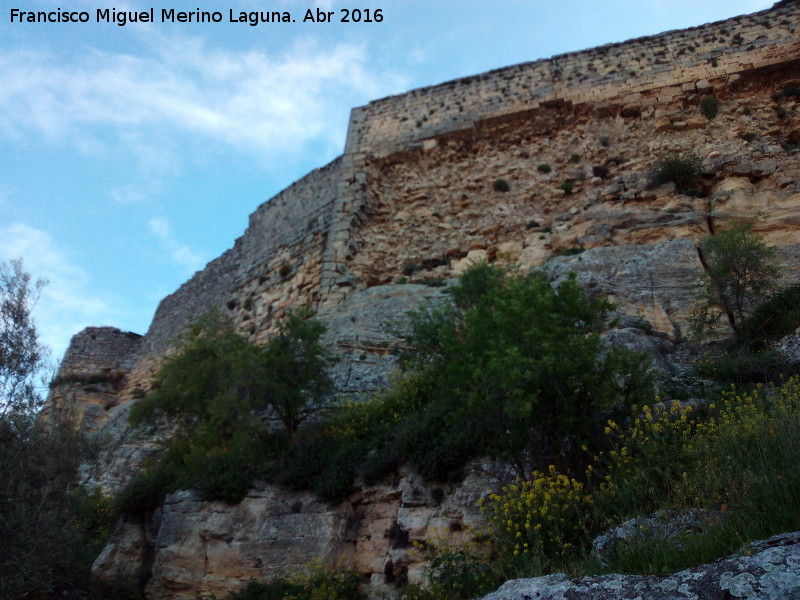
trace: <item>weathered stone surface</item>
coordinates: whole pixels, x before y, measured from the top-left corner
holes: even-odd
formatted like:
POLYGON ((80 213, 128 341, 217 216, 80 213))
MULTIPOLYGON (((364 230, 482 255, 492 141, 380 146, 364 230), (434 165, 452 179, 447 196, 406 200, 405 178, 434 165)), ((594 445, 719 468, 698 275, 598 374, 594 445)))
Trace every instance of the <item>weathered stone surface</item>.
POLYGON ((544 577, 509 581, 495 592, 484 597, 483 600, 612 600, 624 599, 659 600, 711 600, 729 598, 753 600, 793 600, 800 597, 800 532, 777 536, 751 545, 747 553, 732 556, 722 560, 664 577, 623 575, 618 574, 595 576, 574 580, 563 574, 550 575, 544 577))
POLYGON ((390 373, 399 366, 399 355, 405 347, 404 337, 409 332, 407 312, 417 310, 429 303, 441 302, 445 296, 443 289, 421 285, 400 285, 378 286, 355 293, 342 303, 322 310, 317 316, 328 327, 322 342, 331 349, 338 359, 331 372, 337 390, 346 393, 368 392, 386 386, 390 373))
POLYGON ((546 265, 550 274, 558 279, 570 272, 576 273, 580 284, 591 294, 608 295, 612 301, 619 302, 619 311, 631 317, 642 317, 658 331, 678 339, 687 328, 687 316, 693 305, 693 298, 685 293, 703 272, 694 243, 691 238, 644 246, 607 247, 590 249, 576 256, 554 258, 546 265))
POLYGON ((111 327, 88 327, 73 336, 52 386, 49 400, 42 413, 42 418, 49 419, 66 416, 76 419, 77 423, 86 431, 95 431, 105 423, 112 408, 119 404, 121 392, 129 383, 129 375, 139 363, 144 340, 143 336, 111 327))
POLYGON ((405 473, 397 482, 362 488, 345 501, 335 505, 324 504, 308 493, 291 492, 271 485, 258 485, 240 504, 233 506, 218 502, 203 502, 192 492, 173 493, 146 524, 122 523, 92 568, 96 575, 108 578, 123 577, 147 580, 147 596, 152 600, 192 599, 213 593, 222 596, 242 586, 248 579, 285 575, 322 559, 349 566, 371 577, 373 591, 389 590, 394 579, 407 573, 410 580, 418 581, 423 564, 411 545, 445 535, 455 541, 469 537, 469 531, 485 523, 476 502, 488 490, 510 480, 510 474, 500 466, 487 462, 470 465, 465 480, 458 486, 430 485, 412 473, 405 473))
POLYGON ((778 342, 775 346, 776 351, 787 361, 800 365, 800 327, 798 330, 793 333, 786 336, 778 342))

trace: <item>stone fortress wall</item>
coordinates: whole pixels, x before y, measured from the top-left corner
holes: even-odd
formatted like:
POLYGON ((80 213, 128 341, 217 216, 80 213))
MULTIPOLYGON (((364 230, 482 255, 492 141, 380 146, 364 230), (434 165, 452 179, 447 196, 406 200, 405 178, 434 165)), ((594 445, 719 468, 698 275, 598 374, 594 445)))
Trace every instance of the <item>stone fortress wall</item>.
POLYGON ((347 296, 356 278, 346 266, 363 219, 358 213, 367 206, 367 161, 405 150, 435 146, 437 137, 474 132, 506 120, 530 117, 542 109, 591 104, 595 112, 606 117, 621 113, 627 106, 644 107, 669 104, 689 90, 694 91, 699 84, 713 90, 709 80, 722 84, 734 83, 741 73, 795 61, 800 55, 800 5, 792 0, 778 3, 771 9, 689 29, 675 31, 516 65, 379 100, 352 110, 345 149, 350 185, 341 185, 339 201, 333 222, 338 236, 330 241, 327 250, 322 295, 334 303, 347 296), (336 284, 345 276, 345 287, 336 284))
POLYGON ((88 327, 72 337, 70 344, 60 364, 60 373, 67 377, 72 374, 91 375, 105 375, 112 376, 119 372, 128 372, 136 365, 143 340, 143 336, 129 332, 124 332, 114 327, 88 327))
POLYGON ((663 103, 680 94, 682 86, 689 84, 693 90, 696 81, 724 77, 797 58, 800 54, 800 40, 798 36, 798 4, 790 1, 777 4, 772 9, 693 28, 674 31, 516 65, 374 101, 352 111, 345 152, 350 154, 369 153, 387 154, 401 149, 407 144, 476 126, 480 121, 533 109, 555 102, 577 104, 623 103, 641 100, 640 94, 648 96, 645 104, 663 103))
MULTIPOLYGON (((641 108, 667 104, 689 90, 733 83, 740 74, 796 61, 800 55, 800 3, 784 0, 768 10, 706 25, 521 64, 379 100, 352 111, 344 154, 323 168, 316 169, 259 207, 251 216, 248 229, 233 246, 160 303, 149 330, 137 349, 119 347, 119 359, 128 367, 140 358, 163 356, 189 320, 216 308, 258 340, 263 340, 286 309, 309 302, 320 309, 337 305, 355 291, 372 285, 351 268, 370 220, 370 191, 378 182, 370 180, 370 161, 434 146, 437 139, 460 135, 512 119, 534 118, 537 112, 584 105, 596 113, 614 116, 632 104, 641 108)), ((71 345, 61 369, 92 369, 94 349, 82 360, 84 344, 71 345)), ((117 346, 109 344, 111 355, 117 346)))
POLYGON ((254 335, 267 329, 273 316, 279 315, 286 306, 317 300, 322 258, 331 224, 338 180, 341 176, 340 158, 325 166, 313 171, 262 205, 250 216, 248 229, 235 243, 233 248, 211 262, 174 293, 162 300, 147 334, 143 351, 148 355, 163 354, 180 333, 188 320, 215 309, 231 316, 254 335))

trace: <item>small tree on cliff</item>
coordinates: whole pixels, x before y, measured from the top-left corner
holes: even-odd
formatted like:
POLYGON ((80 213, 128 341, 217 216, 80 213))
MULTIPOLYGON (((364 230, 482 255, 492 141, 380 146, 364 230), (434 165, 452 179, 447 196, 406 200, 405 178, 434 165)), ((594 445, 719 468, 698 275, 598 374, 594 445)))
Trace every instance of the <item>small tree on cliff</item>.
POLYGON ((325 327, 312 318, 308 308, 289 313, 279 324, 279 332, 263 347, 251 342, 232 328, 230 324, 218 315, 207 315, 191 325, 178 352, 165 360, 156 378, 153 393, 133 407, 129 418, 134 426, 151 426, 157 423, 159 416, 166 416, 178 426, 180 435, 204 447, 232 444, 237 437, 248 437, 261 426, 259 417, 269 406, 273 409, 292 439, 301 423, 322 404, 333 386, 326 371, 331 359, 319 341, 325 327))
POLYGON ((697 303, 691 314, 691 333, 698 338, 706 337, 724 316, 739 341, 743 341, 746 321, 758 304, 764 300, 774 289, 780 270, 776 262, 774 249, 767 246, 757 233, 752 231, 752 222, 743 221, 718 234, 706 237, 698 247, 706 274, 697 286, 697 303))
POLYGON ((309 307, 289 314, 279 325, 279 333, 269 341, 261 354, 259 362, 262 403, 271 406, 282 422, 289 436, 293 438, 300 424, 318 409, 333 390, 332 381, 326 372, 333 359, 319 341, 326 328, 321 323, 312 319, 309 307))

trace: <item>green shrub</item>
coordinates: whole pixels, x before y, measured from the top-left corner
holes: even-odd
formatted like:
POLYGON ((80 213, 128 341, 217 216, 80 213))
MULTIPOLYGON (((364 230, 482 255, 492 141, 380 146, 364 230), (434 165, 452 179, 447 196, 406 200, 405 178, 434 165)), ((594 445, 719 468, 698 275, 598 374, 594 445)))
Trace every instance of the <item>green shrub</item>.
POLYGON ((653 511, 698 508, 710 511, 700 533, 688 532, 664 539, 656 525, 652 531, 615 545, 606 559, 605 572, 664 574, 710 562, 738 550, 743 543, 800 528, 800 380, 796 376, 777 388, 755 388, 747 392, 732 390, 723 394, 718 402, 696 407, 675 403, 636 409, 629 423, 621 426, 610 420, 606 432, 611 449, 599 454, 580 481, 559 473, 552 465, 546 473, 534 472, 529 480, 516 482, 482 501, 490 526, 474 537, 478 546, 469 551, 439 551, 428 574, 427 590, 411 586, 402 597, 406 600, 441 600, 452 597, 477 597, 493 587, 491 580, 499 575, 500 580, 549 572, 567 572, 577 576, 598 568, 585 559, 591 539, 610 525, 653 511), (450 588, 459 590, 458 595, 448 594, 450 588))
POLYGON ((115 502, 116 508, 119 513, 135 521, 140 521, 147 515, 159 507, 165 495, 174 491, 178 488, 176 475, 163 463, 153 468, 139 472, 117 496, 115 502))
POLYGON ((539 556, 558 563, 571 553, 578 552, 591 541, 592 522, 594 518, 594 499, 585 491, 582 483, 557 472, 555 466, 551 465, 546 473, 534 471, 529 478, 503 487, 500 493, 491 494, 479 504, 488 519, 492 537, 501 552, 517 555, 528 555, 539 556))
POLYGON ((282 460, 281 468, 278 474, 278 481, 291 488, 302 490, 312 490, 322 498, 328 500, 339 500, 352 491, 357 457, 351 456, 359 451, 358 444, 342 445, 336 437, 329 431, 315 427, 312 432, 306 431, 302 437, 291 447, 282 460))
POLYGON ((722 521, 717 517, 709 517, 707 523, 702 525, 702 530, 695 532, 684 532, 666 539, 659 531, 640 531, 634 539, 615 545, 606 558, 605 571, 615 573, 650 575, 668 575, 685 569, 712 562, 721 557, 734 552, 741 548, 741 530, 734 522, 722 521))
POLYGON ((0 546, 0 598, 16 599, 61 598, 82 598, 91 585, 90 572, 92 564, 108 540, 114 525, 112 502, 97 490, 87 491, 80 485, 79 466, 95 460, 93 444, 77 431, 72 421, 59 421, 57 412, 46 424, 32 413, 23 412, 25 407, 16 406, 0 416, 0 546))
POLYGON ((413 275, 420 267, 417 263, 410 261, 405 261, 402 267, 402 271, 405 277, 409 277, 413 275))
POLYGON ((757 134, 754 132, 747 131, 749 132, 742 132, 739 137, 749 143, 753 142, 757 137, 757 134))
POLYGON ((570 158, 571 162, 576 164, 581 161, 580 160, 581 158, 579 154, 575 153, 573 153, 570 158))
POLYGON ((552 170, 551 166, 547 163, 542 163, 537 166, 537 171, 544 174, 550 173, 552 170))
POLYGON ((493 184, 493 190, 500 192, 506 192, 510 191, 510 186, 507 180, 501 178, 494 181, 493 184))
POLYGON ((700 175, 702 171, 702 160, 696 153, 687 154, 671 154, 661 157, 650 174, 650 179, 653 185, 661 185, 671 182, 675 184, 677 191, 686 195, 695 196, 699 194, 700 175))
POLYGON ((714 119, 717 116, 719 108, 719 103, 716 97, 712 96, 704 96, 701 101, 701 110, 704 115, 710 120, 714 119))
POLYGON ((255 469, 256 460, 252 457, 242 453, 218 452, 212 452, 201 456, 201 468, 195 468, 192 474, 196 480, 196 486, 203 499, 211 501, 223 501, 229 504, 238 504, 246 495, 251 488, 256 474, 255 469))
POLYGON ((630 516, 642 515, 657 509, 679 496, 684 473, 691 473, 701 459, 691 444, 691 434, 696 429, 695 412, 693 407, 674 402, 667 405, 647 406, 633 414, 631 427, 620 427, 615 420, 609 420, 605 431, 613 445, 612 449, 599 457, 600 472, 607 474, 603 485, 606 493, 598 499, 598 509, 610 518, 617 514, 619 522, 630 516))
POLYGON ((793 85, 785 88, 782 91, 774 93, 772 96, 773 101, 777 102, 785 98, 789 98, 793 96, 800 99, 800 87, 793 85))
POLYGON ((323 405, 333 385, 326 370, 331 358, 318 341, 325 328, 311 317, 307 309, 289 313, 278 325, 278 333, 262 348, 235 331, 219 316, 208 316, 192 324, 179 351, 165 360, 157 375, 151 395, 138 401, 131 410, 130 423, 137 428, 154 430, 166 416, 177 426, 167 452, 157 465, 135 477, 119 497, 119 509, 125 514, 139 517, 157 507, 164 495, 181 487, 196 487, 204 498, 234 503, 241 500, 257 476, 265 472, 257 467, 266 458, 275 458, 275 454, 259 457, 262 442, 273 443, 270 452, 275 453, 274 436, 267 435, 257 415, 270 407, 282 421, 286 437, 290 443, 302 422, 323 405))
POLYGON ((741 385, 779 382, 795 373, 796 369, 775 351, 771 349, 752 350, 745 345, 730 352, 717 353, 695 361, 695 368, 700 375, 716 381, 723 386, 730 384, 741 385))
POLYGON ((554 288, 546 277, 536 273, 527 278, 505 274, 502 270, 485 264, 472 267, 451 290, 452 306, 418 312, 412 318, 417 362, 431 369, 432 399, 425 411, 416 416, 412 427, 403 430, 401 438, 412 462, 420 469, 437 474, 458 469, 469 458, 483 454, 496 455, 514 464, 520 473, 525 473, 525 456, 559 454, 566 437, 587 441, 595 429, 594 411, 607 410, 644 399, 653 391, 644 357, 616 348, 609 350, 600 342, 599 333, 611 307, 605 299, 587 299, 573 276, 554 288))
POLYGON ((699 247, 705 269, 703 278, 698 281, 695 288, 696 302, 690 316, 691 333, 694 337, 701 338, 708 334, 722 318, 726 319, 739 342, 745 342, 747 338, 746 324, 758 304, 771 293, 780 274, 780 268, 777 262, 774 248, 768 247, 758 234, 752 230, 752 222, 744 221, 732 225, 726 230, 704 238, 699 247))
POLYGON ((635 511, 640 514, 656 508, 683 508, 696 507, 733 513, 708 539, 696 542, 702 547, 691 549, 674 548, 678 560, 703 561, 732 552, 744 542, 800 527, 800 440, 797 433, 800 422, 800 380, 794 377, 776 389, 755 388, 748 392, 732 390, 723 394, 721 400, 708 406, 708 417, 678 403, 666 408, 648 410, 636 417, 633 428, 625 430, 611 423, 610 433, 620 432, 615 449, 605 457, 609 462, 608 488, 613 504, 605 509, 618 512, 620 520, 635 511), (691 559, 692 553, 704 556, 691 559), (708 541, 714 548, 703 547, 708 541))
POLYGON ((564 191, 565 195, 571 195, 574 190, 574 180, 565 180, 559 187, 560 190, 564 191))
POLYGON ((462 550, 445 550, 435 555, 426 568, 424 574, 426 582, 425 586, 407 586, 400 595, 401 600, 446 600, 466 598, 479 598, 491 592, 501 585, 506 579, 499 570, 482 555, 461 549, 462 550))
POLYGON ((278 578, 266 581, 251 580, 239 591, 228 595, 225 600, 367 600, 360 588, 362 581, 356 574, 348 571, 337 571, 327 568, 315 568, 305 572, 300 572, 288 578, 278 578))
POLYGON ((795 331, 800 325, 800 283, 781 290, 773 295, 767 300, 756 307, 747 319, 744 325, 744 335, 751 345, 759 346, 768 341, 775 341, 795 331))

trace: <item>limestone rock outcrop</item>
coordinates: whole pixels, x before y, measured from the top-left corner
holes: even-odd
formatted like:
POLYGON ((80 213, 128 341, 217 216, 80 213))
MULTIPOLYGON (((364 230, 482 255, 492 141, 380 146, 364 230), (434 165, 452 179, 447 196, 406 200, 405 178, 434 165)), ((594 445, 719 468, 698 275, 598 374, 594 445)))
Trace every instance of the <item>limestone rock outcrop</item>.
POLYGON ((730 598, 753 600, 793 600, 800 597, 800 532, 775 536, 767 540, 753 543, 742 553, 702 566, 684 570, 668 576, 599 575, 573 580, 562 574, 509 581, 495 592, 485 596, 483 600, 605 600, 631 599, 664 600, 712 600, 730 598))
POLYGON ((449 537, 454 543, 466 539, 485 522, 476 502, 488 489, 497 487, 511 477, 502 467, 488 462, 472 464, 463 482, 457 486, 433 485, 408 472, 392 482, 360 489, 341 503, 332 505, 321 502, 311 494, 284 490, 272 485, 258 485, 237 505, 203 501, 192 492, 178 492, 170 495, 146 524, 122 523, 92 567, 95 573, 107 578, 122 577, 147 581, 147 596, 152 600, 191 599, 212 593, 222 596, 243 586, 248 579, 284 575, 321 561, 351 566, 364 576, 373 591, 390 591, 403 578, 419 582, 422 559, 412 548, 414 542, 432 541, 438 537, 449 537))

